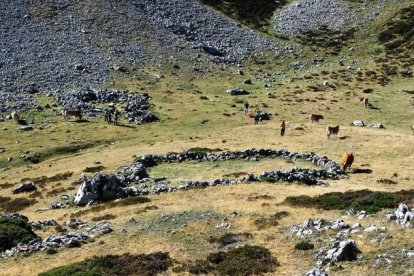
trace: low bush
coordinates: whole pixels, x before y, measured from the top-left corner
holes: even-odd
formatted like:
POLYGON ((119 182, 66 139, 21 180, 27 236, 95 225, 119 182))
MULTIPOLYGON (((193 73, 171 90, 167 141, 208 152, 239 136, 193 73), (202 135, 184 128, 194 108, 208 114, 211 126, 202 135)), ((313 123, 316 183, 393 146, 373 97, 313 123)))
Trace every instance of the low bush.
POLYGON ((298 250, 305 251, 309 250, 314 249, 314 245, 308 241, 302 241, 300 242, 295 245, 295 249, 298 250))
POLYGON ((100 165, 98 166, 90 167, 86 167, 83 171, 83 172, 90 173, 96 173, 101 171, 107 168, 104 166, 100 165))
POLYGON ((152 254, 132 255, 127 253, 120 255, 111 255, 96 257, 77 263, 56 268, 39 274, 45 276, 64 276, 68 275, 97 276, 112 276, 110 275, 125 276, 134 275, 151 276, 166 271, 173 263, 173 259, 171 259, 168 253, 157 252, 152 254))
POLYGON ((27 243, 32 240, 37 238, 36 234, 32 230, 30 226, 25 222, 21 220, 15 219, 9 219, 4 217, 0 217, 0 252, 11 248, 15 246, 19 243, 27 243))
MULTIPOLYGON (((218 262, 217 271, 222 275, 251 275, 272 272, 278 263, 275 257, 272 257, 270 252, 268 249, 258 246, 253 246, 248 245, 234 249, 222 254, 216 261, 218 262)), ((212 256, 209 257, 212 259, 212 256)))
POLYGON ((409 204, 414 201, 414 190, 402 190, 398 192, 379 192, 367 190, 361 190, 357 191, 348 191, 343 193, 337 192, 329 193, 312 197, 303 195, 299 196, 290 196, 285 199, 285 203, 293 206, 304 207, 309 207, 320 208, 326 210, 344 210, 352 208, 356 210, 364 210, 371 213, 375 213, 385 208, 394 208, 398 207, 399 203, 404 202, 409 204))

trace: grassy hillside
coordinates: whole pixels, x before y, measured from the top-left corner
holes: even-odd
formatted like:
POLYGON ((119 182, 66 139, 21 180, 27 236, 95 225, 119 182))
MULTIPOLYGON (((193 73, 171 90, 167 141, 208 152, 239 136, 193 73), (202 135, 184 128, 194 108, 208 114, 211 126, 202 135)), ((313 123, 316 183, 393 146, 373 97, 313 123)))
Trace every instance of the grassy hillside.
MULTIPOLYGON (((412 55, 412 2, 388 2, 379 16, 356 31, 339 45, 328 45, 325 40, 333 41, 330 33, 309 33, 300 38, 285 41, 294 51, 280 58, 266 52, 250 56, 242 66, 236 66, 211 63, 203 59, 201 68, 179 57, 159 63, 169 65, 138 67, 127 73, 117 72, 108 88, 148 93, 159 122, 141 125, 131 125, 122 117, 119 126, 108 124, 100 117, 87 116, 83 122, 63 119, 52 98, 39 95, 35 96, 43 108, 22 113, 20 117, 33 122, 34 131, 18 132, 16 123, 10 120, 0 122, 0 182, 0 213, 8 212, 10 206, 16 206, 32 221, 55 219, 61 226, 34 230, 41 238, 72 229, 65 225, 71 217, 89 221, 109 220, 113 226, 114 232, 96 238, 78 248, 58 248, 56 254, 37 252, 25 257, 20 255, 0 261, 1 275, 61 275, 83 273, 87 275, 113 274, 128 275, 142 270, 150 276, 160 271, 162 275, 217 274, 237 275, 241 274, 302 275, 315 265, 315 255, 337 232, 330 230, 305 239, 288 234, 292 225, 302 225, 306 219, 344 220, 349 224, 361 224, 360 232, 351 234, 363 256, 361 260, 325 267, 329 275, 410 275, 413 268, 412 258, 377 265, 378 255, 413 250, 412 228, 403 228, 382 218, 388 212, 393 212, 401 201, 413 207, 414 125, 413 79, 403 72, 413 70, 412 55), (81 182, 80 175, 92 176, 97 172, 110 173, 146 154, 165 154, 199 147, 221 151, 253 148, 286 148, 291 151, 314 152, 320 156, 325 155, 339 163, 345 150, 351 149, 356 157, 350 172, 337 180, 329 180, 328 185, 308 186, 292 183, 257 183, 203 188, 102 203, 85 207, 74 206, 58 209, 43 209, 60 200, 60 195, 76 193, 81 182), (250 106, 272 114, 271 120, 256 124, 243 113, 243 105, 247 100, 250 106), (32 181, 38 191, 19 195, 12 194, 12 188, 23 181, 32 181), (324 131, 328 125, 340 125, 339 137, 327 139, 324 131), (225 90, 239 86, 250 91, 250 95, 230 96, 225 90), (353 120, 362 120, 368 125, 382 123, 385 129, 352 126, 353 120), (351 208, 374 213, 363 218, 343 213, 351 208), (325 117, 319 123, 310 123, 309 114, 320 114, 325 117), (282 120, 287 122, 286 136, 279 136, 279 127, 282 120), (40 163, 23 159, 26 154, 40 156, 40 163), (359 100, 367 96, 373 108, 365 108, 359 100), (267 264, 264 271, 256 266, 260 259, 267 264), (373 224, 380 230, 371 232, 363 230, 373 224), (118 261, 129 264, 120 268, 118 261)), ((295 167, 316 168, 309 163, 276 158, 257 161, 239 160, 220 162, 196 162, 166 163, 149 169, 149 177, 170 179, 174 185, 185 180, 207 180, 226 177, 238 178, 251 173, 295 167)), ((270 30, 273 13, 288 3, 281 1, 200 1, 251 28, 263 32, 270 30)), ((54 16, 53 8, 36 13, 40 16, 54 16)), ((338 31, 338 37, 347 35, 338 31)))

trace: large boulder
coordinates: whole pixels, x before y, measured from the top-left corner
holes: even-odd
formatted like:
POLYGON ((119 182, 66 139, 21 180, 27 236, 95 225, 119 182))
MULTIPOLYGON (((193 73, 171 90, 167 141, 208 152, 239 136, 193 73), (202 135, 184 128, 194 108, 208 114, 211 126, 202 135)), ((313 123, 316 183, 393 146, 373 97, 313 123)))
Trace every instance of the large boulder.
POLYGON ((313 267, 312 269, 305 274, 305 276, 328 276, 322 268, 317 267, 313 267))
POLYGON ((404 227, 408 227, 413 223, 411 223, 414 218, 414 213, 406 204, 402 203, 401 203, 395 212, 396 220, 397 224, 398 224, 404 227))
POLYGON ((74 200, 74 203, 78 205, 86 205, 88 202, 98 200, 111 200, 122 197, 125 195, 122 185, 121 180, 114 175, 109 175, 97 174, 93 179, 89 180, 89 179, 85 180, 83 184, 79 188, 74 200))
POLYGON ((333 243, 332 247, 327 250, 323 249, 319 252, 316 257, 318 258, 317 264, 320 265, 344 261, 356 261, 360 252, 356 246, 354 240, 347 240, 339 242, 337 241, 333 243))
POLYGON ((37 189, 35 185, 31 182, 27 182, 29 183, 23 183, 19 184, 12 189, 12 193, 15 194, 21 193, 24 192, 31 192, 36 190, 37 189))

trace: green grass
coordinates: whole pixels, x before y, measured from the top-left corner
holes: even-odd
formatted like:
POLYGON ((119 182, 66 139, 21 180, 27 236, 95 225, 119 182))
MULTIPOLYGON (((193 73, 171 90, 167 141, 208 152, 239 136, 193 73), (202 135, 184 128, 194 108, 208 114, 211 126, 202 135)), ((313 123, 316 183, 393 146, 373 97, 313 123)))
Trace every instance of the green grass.
POLYGON ((154 167, 151 167, 148 172, 151 177, 166 177, 174 182, 189 180, 206 180, 225 177, 232 178, 237 178, 243 176, 247 173, 252 173, 257 174, 266 171, 270 171, 276 169, 289 169, 295 166, 306 168, 315 168, 311 163, 302 161, 295 161, 293 162, 282 159, 274 158, 276 159, 265 159, 258 161, 232 160, 216 162, 193 162, 171 163, 164 163, 154 167))
POLYGON ((397 192, 375 192, 368 190, 361 190, 359 191, 348 191, 343 193, 337 192, 333 192, 313 197, 303 195, 299 196, 290 196, 285 199, 285 203, 297 207, 307 207, 318 208, 326 210, 346 210, 352 208, 356 210, 364 210, 370 213, 374 213, 386 208, 394 208, 398 207, 399 203, 404 202, 410 203, 414 202, 414 190, 404 190, 397 192))

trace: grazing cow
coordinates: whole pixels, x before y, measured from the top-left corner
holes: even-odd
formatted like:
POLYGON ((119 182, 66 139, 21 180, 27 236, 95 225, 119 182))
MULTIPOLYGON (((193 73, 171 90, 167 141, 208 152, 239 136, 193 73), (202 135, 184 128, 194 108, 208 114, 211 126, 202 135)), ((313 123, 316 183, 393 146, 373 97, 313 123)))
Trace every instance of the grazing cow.
POLYGON ((368 107, 368 98, 364 97, 366 98, 361 98, 360 100, 364 106, 364 107, 368 107))
POLYGON ((10 115, 12 120, 16 121, 17 123, 19 120, 19 116, 17 112, 18 111, 12 111, 10 115))
POLYGON ((82 111, 80 110, 70 110, 65 108, 65 109, 62 110, 62 114, 63 114, 65 120, 67 120, 68 116, 74 116, 78 122, 79 121, 82 120, 82 111))
POLYGON ((343 154, 342 160, 343 170, 343 172, 346 172, 346 169, 351 167, 354 160, 354 157, 352 153, 353 152, 347 151, 343 154))
POLYGON ((337 126, 328 126, 326 129, 326 134, 328 139, 329 139, 331 135, 335 135, 335 137, 338 137, 339 127, 339 125, 335 125, 337 126))
POLYGON ((320 122, 318 121, 325 118, 321 115, 313 114, 311 114, 310 117, 309 117, 312 123, 315 122, 320 122))

